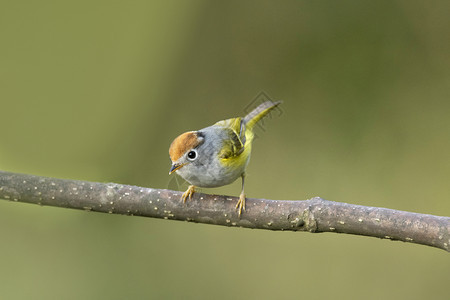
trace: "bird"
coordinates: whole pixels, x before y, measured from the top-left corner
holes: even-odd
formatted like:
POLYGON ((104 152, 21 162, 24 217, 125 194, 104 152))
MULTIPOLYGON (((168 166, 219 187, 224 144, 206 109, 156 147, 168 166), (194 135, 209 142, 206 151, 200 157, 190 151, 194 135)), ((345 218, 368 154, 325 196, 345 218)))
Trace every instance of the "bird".
POLYGON ((183 204, 187 199, 191 200, 196 187, 209 188, 222 186, 230 184, 240 177, 242 181, 240 196, 235 208, 241 217, 243 209, 245 212, 245 198, 244 187, 245 173, 251 154, 252 143, 254 139, 254 129, 256 124, 273 109, 279 105, 283 101, 266 101, 259 105, 244 117, 237 117, 219 121, 211 126, 195 131, 189 131, 182 134, 174 139, 169 148, 169 154, 172 164, 169 173, 169 175, 175 172, 190 184, 188 188, 182 195, 183 204))

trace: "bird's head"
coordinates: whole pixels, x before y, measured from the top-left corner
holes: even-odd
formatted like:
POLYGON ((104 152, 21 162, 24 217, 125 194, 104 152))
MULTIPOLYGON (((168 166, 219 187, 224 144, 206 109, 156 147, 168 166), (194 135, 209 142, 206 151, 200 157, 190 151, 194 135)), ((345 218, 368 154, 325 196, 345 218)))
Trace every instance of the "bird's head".
POLYGON ((171 174, 176 171, 196 161, 199 157, 199 153, 197 149, 204 141, 204 136, 200 132, 196 131, 189 131, 178 136, 171 144, 169 149, 169 153, 172 164, 169 174, 171 174))

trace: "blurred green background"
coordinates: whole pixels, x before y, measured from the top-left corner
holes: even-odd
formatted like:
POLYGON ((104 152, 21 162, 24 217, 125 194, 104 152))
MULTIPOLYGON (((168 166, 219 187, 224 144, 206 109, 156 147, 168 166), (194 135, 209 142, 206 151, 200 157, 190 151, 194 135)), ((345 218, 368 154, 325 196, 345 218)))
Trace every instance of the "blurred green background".
MULTIPOLYGON (((247 196, 274 199, 306 199, 317 195, 329 200, 450 216, 450 34, 449 1, 235 1, 222 2, 200 1, 3 1, 0 6, 0 83, 1 119, 0 168, 9 171, 56 177, 166 188, 170 185, 168 148, 173 138, 184 131, 199 129, 225 118, 241 115, 262 89, 282 104, 283 115, 265 121, 265 130, 257 133, 246 183, 247 196)), ((290 233, 230 228, 135 217, 118 216, 0 201, 0 299, 148 299, 152 298, 217 299, 325 298, 342 299, 443 299, 449 296, 450 258, 447 252, 429 247, 349 235, 290 233)), ((240 181, 226 187, 202 191, 239 195, 240 181)))

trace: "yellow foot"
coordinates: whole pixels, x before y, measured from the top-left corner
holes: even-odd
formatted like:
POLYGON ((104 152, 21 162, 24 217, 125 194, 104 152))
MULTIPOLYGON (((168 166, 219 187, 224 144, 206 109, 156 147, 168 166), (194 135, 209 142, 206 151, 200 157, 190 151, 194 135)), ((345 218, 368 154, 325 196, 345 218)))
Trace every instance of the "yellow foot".
POLYGON ((244 209, 245 212, 245 195, 243 194, 241 194, 239 198, 238 202, 236 206, 236 209, 238 209, 239 217, 244 209))
POLYGON ((192 198, 192 196, 195 192, 195 186, 191 185, 190 185, 186 191, 182 194, 183 203, 185 203, 187 198, 189 198, 190 201, 192 198))

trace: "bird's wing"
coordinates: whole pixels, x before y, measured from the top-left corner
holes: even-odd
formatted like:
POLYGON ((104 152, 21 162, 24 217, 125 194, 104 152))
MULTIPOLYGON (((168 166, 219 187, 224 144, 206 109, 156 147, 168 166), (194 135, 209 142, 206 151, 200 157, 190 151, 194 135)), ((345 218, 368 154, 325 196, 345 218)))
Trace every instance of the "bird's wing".
POLYGON ((228 158, 237 156, 243 152, 245 143, 245 125, 240 118, 232 118, 234 119, 229 119, 217 122, 215 125, 223 127, 223 129, 227 137, 223 139, 223 144, 222 149, 219 153, 220 158, 228 158))

